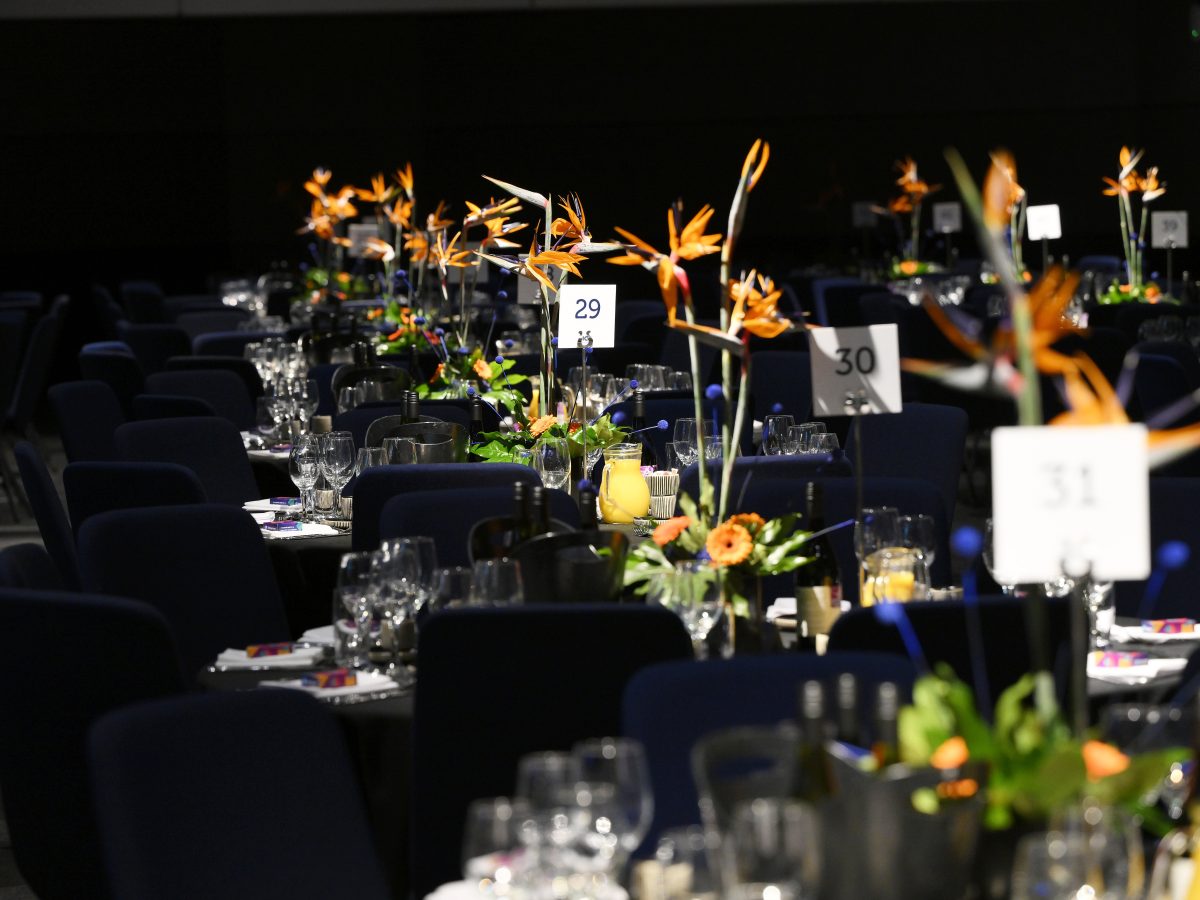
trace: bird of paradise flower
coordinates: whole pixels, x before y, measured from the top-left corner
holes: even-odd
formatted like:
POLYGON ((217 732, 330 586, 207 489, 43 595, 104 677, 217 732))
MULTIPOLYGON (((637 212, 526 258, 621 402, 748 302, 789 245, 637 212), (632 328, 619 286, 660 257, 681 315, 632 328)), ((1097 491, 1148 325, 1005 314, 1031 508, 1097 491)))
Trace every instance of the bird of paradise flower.
POLYGON ((1123 251, 1126 263, 1127 284, 1111 284, 1109 290, 1100 296, 1100 301, 1108 303, 1145 300, 1156 303, 1162 296, 1161 290, 1154 283, 1146 284, 1144 270, 1145 240, 1149 203, 1166 193, 1166 183, 1159 180, 1157 166, 1149 168, 1143 177, 1136 168, 1145 152, 1122 146, 1118 159, 1120 167, 1117 178, 1102 177, 1102 181, 1108 186, 1101 190, 1103 195, 1118 198, 1123 251), (1140 223, 1135 230, 1133 201, 1134 195, 1140 195, 1140 223))
POLYGON ((312 196, 310 210, 297 234, 312 233, 321 242, 318 263, 325 276, 324 286, 318 288, 313 299, 319 299, 330 291, 335 279, 330 274, 341 266, 341 251, 349 246, 349 240, 335 232, 338 225, 357 216, 358 211, 352 201, 356 196, 356 189, 347 185, 334 192, 328 191, 327 187, 332 179, 332 171, 318 166, 303 186, 305 191, 312 196))
POLYGON ((927 197, 941 189, 941 185, 931 185, 919 177, 917 163, 910 155, 902 161, 897 161, 894 167, 901 175, 895 182, 901 192, 890 200, 886 209, 875 208, 878 213, 890 215, 900 222, 900 217, 906 215, 909 219, 908 238, 901 250, 905 258, 894 265, 897 274, 909 275, 918 273, 922 267, 919 261, 922 205, 927 197))

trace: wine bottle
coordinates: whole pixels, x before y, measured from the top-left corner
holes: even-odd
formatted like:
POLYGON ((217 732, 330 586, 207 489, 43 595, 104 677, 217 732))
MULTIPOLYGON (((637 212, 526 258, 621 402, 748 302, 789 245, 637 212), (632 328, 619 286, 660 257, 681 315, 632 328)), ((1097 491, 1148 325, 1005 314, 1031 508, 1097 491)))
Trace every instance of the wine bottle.
POLYGON ((595 531, 599 529, 597 503, 597 496, 594 490, 589 484, 578 491, 581 531, 595 531))
POLYGON ((646 421, 645 400, 643 390, 639 388, 633 391, 633 418, 630 439, 641 446, 641 466, 658 466, 657 454, 652 444, 646 436, 645 429, 648 427, 646 421))
POLYGON ((530 498, 525 484, 521 482, 516 482, 513 489, 513 512, 512 516, 513 528, 513 536, 512 547, 529 538, 532 533, 532 523, 530 515, 530 498))
POLYGON ((530 488, 529 509, 529 518, 531 525, 531 537, 551 532, 551 527, 547 499, 544 487, 537 485, 530 488))
MULTIPOLYGON (((796 570, 795 581, 798 632, 812 638, 819 646, 841 612, 842 588, 839 571, 831 542, 827 534, 808 540, 800 551, 810 560, 796 570)), ((807 512, 805 524, 809 532, 816 533, 825 528, 822 487, 819 482, 809 481, 806 490, 807 512)))
POLYGON ((840 675, 837 680, 835 697, 837 738, 840 742, 857 747, 863 746, 858 713, 858 689, 857 680, 853 674, 848 672, 840 675))
POLYGON ((899 762, 898 719, 899 705, 898 690, 895 684, 890 682, 884 682, 879 685, 877 694, 874 741, 871 750, 876 763, 880 769, 899 762))
POLYGON ((809 803, 818 802, 834 792, 834 782, 829 757, 825 749, 826 731, 824 686, 820 681, 810 680, 800 685, 798 706, 800 734, 796 760, 794 793, 796 798, 809 803))
POLYGON ((406 406, 406 416, 409 422, 416 422, 420 421, 419 395, 416 391, 409 391, 406 406))
MULTIPOLYGON (((483 404, 480 398, 476 395, 470 398, 469 445, 478 445, 483 443, 483 404)), ((468 458, 470 462, 482 462, 482 458, 471 453, 468 458)))

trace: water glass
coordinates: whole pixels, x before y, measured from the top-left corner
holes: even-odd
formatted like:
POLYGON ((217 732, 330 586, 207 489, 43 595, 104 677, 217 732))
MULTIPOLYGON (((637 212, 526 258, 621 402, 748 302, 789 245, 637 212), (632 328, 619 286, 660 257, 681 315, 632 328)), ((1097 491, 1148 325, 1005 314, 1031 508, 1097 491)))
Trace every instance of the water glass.
POLYGON ((368 468, 383 464, 382 448, 359 448, 356 458, 354 470, 355 477, 361 475, 364 470, 368 468))
POLYGON ((268 447, 279 443, 277 427, 268 397, 263 396, 256 399, 256 406, 255 425, 256 429, 266 442, 268 447))
POLYGON ((722 847, 722 866, 726 897, 742 900, 794 900, 803 896, 810 896, 818 881, 820 864, 819 822, 811 806, 793 800, 777 798, 756 798, 735 808, 731 825, 722 847))
POLYGON ((341 557, 333 595, 334 654, 337 665, 364 668, 367 664, 367 654, 375 602, 373 591, 373 568, 375 561, 371 552, 346 553, 341 557))
POLYGON ((658 866, 661 879, 657 893, 663 900, 718 900, 721 888, 719 872, 713 869, 711 861, 717 857, 719 840, 699 825, 686 828, 671 829, 662 833, 655 850, 654 859, 658 866))
POLYGON ((384 437, 381 443, 381 453, 384 464, 391 465, 414 464, 416 460, 416 439, 411 437, 384 437))
POLYGON ((426 536, 411 536, 407 537, 387 539, 380 546, 397 554, 404 552, 411 555, 412 563, 411 577, 407 587, 414 610, 420 612, 429 601, 434 591, 435 575, 438 571, 437 563, 436 546, 433 538, 426 536))
POLYGON ((313 494, 320 472, 320 455, 318 441, 312 436, 301 436, 293 445, 289 455, 289 473, 292 481, 301 492, 303 517, 311 517, 314 512, 314 503, 313 494))
POLYGON ((541 477, 544 487, 551 489, 566 489, 570 478, 570 457, 568 444, 565 438, 542 438, 534 448, 533 467, 541 477))
POLYGON ((484 606, 504 606, 523 603, 523 587, 519 562, 506 558, 476 561, 473 568, 471 589, 468 599, 469 604, 484 606))
POLYGON ((1011 895, 1014 900, 1075 900, 1082 897, 1097 900, 1120 900, 1141 895, 1141 864, 1132 860, 1127 836, 1120 831, 1113 832, 1100 829, 1072 827, 1066 830, 1037 833, 1023 837, 1018 845, 1013 874, 1011 895))
POLYGON ((899 516, 898 521, 899 546, 913 550, 925 572, 925 581, 929 584, 929 572, 936 555, 937 545, 936 527, 932 516, 925 514, 899 516))
POLYGON ((769 415, 764 418, 762 432, 762 445, 765 455, 783 455, 789 429, 795 425, 794 418, 790 415, 769 415))
POLYGON ((840 449, 839 441, 837 435, 829 432, 821 432, 812 434, 809 442, 810 452, 824 454, 831 454, 840 449))
POLYGON ((473 800, 468 807, 463 836, 462 859, 462 873, 466 881, 475 884, 481 896, 491 893, 502 896, 518 878, 523 867, 525 851, 522 839, 522 832, 530 816, 529 804, 520 798, 493 797, 473 800))
POLYGON ((432 587, 429 602, 431 612, 467 604, 469 600, 473 582, 472 571, 469 567, 455 566, 435 569, 431 581, 432 587))
POLYGON ((642 842, 653 818, 654 805, 648 765, 644 749, 640 743, 632 739, 607 737, 579 742, 574 745, 572 752, 578 767, 580 780, 590 784, 607 784, 612 786, 618 817, 610 823, 610 832, 618 840, 613 852, 618 862, 632 854, 642 842))
POLYGON ((357 407, 357 397, 355 387, 344 387, 339 390, 336 400, 336 408, 338 413, 341 414, 351 411, 357 407))

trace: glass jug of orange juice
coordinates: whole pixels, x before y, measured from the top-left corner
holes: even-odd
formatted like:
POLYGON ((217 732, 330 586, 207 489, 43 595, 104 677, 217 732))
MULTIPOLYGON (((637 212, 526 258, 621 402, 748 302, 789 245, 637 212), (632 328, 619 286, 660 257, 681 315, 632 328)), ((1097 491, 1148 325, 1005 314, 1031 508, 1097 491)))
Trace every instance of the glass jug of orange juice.
POLYGON ((641 445, 630 443, 611 446, 603 450, 604 464, 599 495, 600 512, 603 522, 617 524, 631 524, 635 518, 647 516, 650 508, 650 489, 641 472, 641 445))

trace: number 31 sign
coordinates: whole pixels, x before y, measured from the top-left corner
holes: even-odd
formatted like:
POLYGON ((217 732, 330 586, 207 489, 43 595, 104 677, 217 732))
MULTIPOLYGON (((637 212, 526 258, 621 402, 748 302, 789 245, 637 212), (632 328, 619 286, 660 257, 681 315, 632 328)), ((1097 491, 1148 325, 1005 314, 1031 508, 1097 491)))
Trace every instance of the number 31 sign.
POLYGON ((560 289, 558 295, 558 351, 564 352, 578 347, 580 336, 590 336, 592 348, 611 348, 615 346, 615 319, 616 285, 604 285, 566 284, 560 289))
POLYGON ((897 326, 893 325, 873 325, 867 327, 814 329, 809 331, 814 417, 902 412, 897 326))

